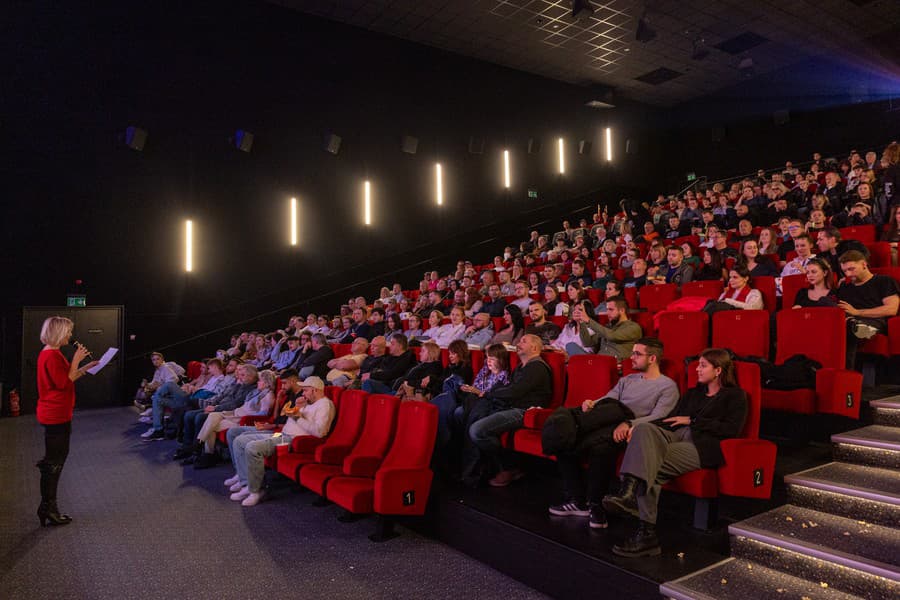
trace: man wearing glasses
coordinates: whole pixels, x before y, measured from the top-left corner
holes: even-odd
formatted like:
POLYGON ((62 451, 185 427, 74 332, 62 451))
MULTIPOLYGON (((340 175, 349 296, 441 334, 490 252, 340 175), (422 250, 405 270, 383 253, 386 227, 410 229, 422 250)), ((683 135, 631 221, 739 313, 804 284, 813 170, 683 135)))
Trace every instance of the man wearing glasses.
POLYGON ((560 471, 564 481, 564 502, 548 508, 551 515, 589 517, 589 527, 594 528, 607 528, 607 519, 600 503, 615 472, 616 457, 630 439, 632 428, 639 423, 663 418, 673 410, 679 398, 677 383, 659 371, 664 347, 657 338, 641 338, 635 342, 631 356, 633 373, 624 377, 601 399, 586 399, 580 408, 573 408, 559 418, 571 417, 575 424, 573 428, 545 426, 543 440, 545 454, 556 454, 560 471), (588 459, 587 486, 583 480, 581 464, 586 455, 588 459), (566 430, 576 432, 567 438, 561 434, 566 430))

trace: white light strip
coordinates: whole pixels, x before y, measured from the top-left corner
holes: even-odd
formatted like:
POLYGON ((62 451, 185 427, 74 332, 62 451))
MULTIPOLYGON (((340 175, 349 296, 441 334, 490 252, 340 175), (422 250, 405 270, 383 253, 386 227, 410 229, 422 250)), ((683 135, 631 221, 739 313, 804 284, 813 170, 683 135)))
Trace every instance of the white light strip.
POLYGON ((565 171, 564 146, 564 142, 563 138, 559 138, 558 141, 559 165, 559 173, 564 175, 565 171))
POLYGON ((185 220, 185 272, 192 272, 193 268, 193 225, 192 220, 185 220))
POLYGON ((508 150, 503 150, 504 172, 504 187, 508 189, 511 187, 510 167, 509 154, 508 150))
POLYGON ((435 167, 436 181, 436 203, 439 207, 443 204, 443 196, 442 173, 442 167, 440 163, 437 163, 435 167))
POLYGON ((291 198, 290 207, 290 222, 291 226, 290 233, 291 237, 290 242, 292 246, 298 246, 298 207, 296 198, 291 198))
POLYGON ((367 179, 364 184, 364 224, 370 227, 371 223, 371 198, 370 183, 367 179))
POLYGON ((612 149, 611 132, 611 128, 607 127, 605 130, 606 159, 608 162, 612 161, 612 149))

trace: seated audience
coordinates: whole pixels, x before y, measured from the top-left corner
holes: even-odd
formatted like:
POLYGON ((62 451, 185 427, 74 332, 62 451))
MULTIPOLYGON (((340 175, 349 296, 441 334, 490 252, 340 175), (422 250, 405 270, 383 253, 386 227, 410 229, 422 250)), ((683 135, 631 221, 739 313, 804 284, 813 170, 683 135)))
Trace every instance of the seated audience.
POLYGON ((550 515, 589 517, 590 528, 607 528, 607 518, 601 506, 602 499, 609 491, 609 485, 615 472, 617 455, 625 449, 634 427, 666 417, 677 404, 679 397, 678 385, 659 371, 664 347, 656 338, 642 338, 635 341, 630 355, 634 372, 620 379, 618 383, 600 399, 585 399, 579 408, 565 409, 576 425, 570 435, 563 435, 563 429, 545 428, 544 439, 545 449, 549 441, 558 451, 554 452, 564 484, 564 499, 562 503, 549 507, 550 515), (586 456, 588 465, 585 487, 582 465, 586 456))
POLYGON ((662 484, 682 474, 700 468, 717 468, 725 462, 720 447, 721 440, 737 436, 742 431, 748 408, 746 393, 737 385, 733 364, 727 350, 708 349, 702 352, 697 368, 698 384, 686 393, 670 417, 639 423, 632 428, 621 467, 622 485, 618 494, 605 496, 602 501, 602 508, 609 514, 638 517, 640 521, 636 532, 623 542, 614 545, 613 552, 621 557, 658 556, 661 552, 656 532, 657 508, 662 484))
POLYGON ((368 324, 366 313, 364 308, 357 307, 352 311, 353 322, 349 329, 345 332, 344 336, 339 343, 351 343, 358 337, 363 337, 371 341, 375 335, 371 325, 368 324))
POLYGON ((368 356, 369 342, 364 338, 356 338, 351 345, 350 353, 344 356, 332 359, 328 361, 327 366, 331 369, 326 375, 326 380, 328 385, 340 387, 347 387, 357 376, 360 370, 361 365, 368 356))
POLYGON ((843 275, 841 270, 839 258, 845 253, 851 250, 857 251, 863 254, 868 261, 869 255, 869 251, 867 247, 857 240, 843 240, 840 231, 835 227, 827 227, 818 233, 817 247, 819 251, 818 257, 826 259, 829 263, 831 270, 839 276, 843 275))
POLYGON ((758 240, 750 238, 742 242, 739 256, 736 262, 736 266, 743 266, 749 272, 751 277, 766 276, 778 276, 780 272, 777 265, 765 255, 760 255, 759 250, 758 240))
POLYGON ((561 330, 559 326, 547 319, 547 312, 541 303, 534 301, 529 307, 529 315, 531 319, 531 323, 525 328, 525 333, 536 335, 541 338, 543 344, 548 345, 559 336, 561 330))
POLYGON ((377 366, 361 376, 361 387, 365 392, 374 393, 392 394, 396 391, 395 381, 406 374, 416 363, 414 353, 408 349, 408 341, 401 333, 392 338, 388 345, 389 350, 377 366))
POLYGON ((794 247, 796 254, 794 258, 787 262, 781 272, 781 277, 801 274, 805 273, 805 267, 809 260, 816 256, 812 252, 813 244, 811 239, 807 234, 802 234, 793 239, 794 247))
POLYGON ((504 310, 503 315, 505 326, 495 333, 490 342, 492 344, 502 343, 503 344, 516 344, 524 333, 524 318, 521 311, 517 305, 509 304, 504 310))
POLYGON ((806 276, 809 287, 799 290, 795 297, 792 308, 801 308, 821 306, 830 307, 837 306, 837 297, 832 270, 827 260, 817 257, 810 260, 806 266, 806 276))
POLYGON ((661 272, 665 278, 658 281, 661 283, 673 283, 679 286, 684 283, 690 282, 693 278, 694 270, 690 265, 684 262, 684 256, 683 249, 677 246, 671 246, 667 252, 667 264, 661 272))
POLYGON ((334 353, 328 344, 326 336, 321 333, 316 333, 311 336, 310 345, 311 350, 297 365, 296 369, 300 378, 303 379, 314 375, 320 378, 324 378, 328 372, 328 362, 334 358, 334 353))
POLYGON ((846 369, 854 369, 857 350, 860 339, 868 339, 879 333, 887 333, 887 319, 897 315, 900 299, 897 284, 893 278, 883 275, 873 274, 869 269, 865 255, 855 250, 851 250, 840 256, 840 267, 849 281, 842 282, 837 291, 838 307, 845 311, 847 318, 846 369))
POLYGON ((626 276, 623 282, 623 287, 632 287, 639 288, 647 284, 647 274, 648 264, 643 258, 637 258, 632 265, 632 271, 630 275, 626 276))
POLYGON ((597 353, 615 357, 620 362, 630 357, 635 343, 643 334, 639 324, 629 319, 628 314, 628 304, 624 297, 616 296, 607 299, 605 303, 606 309, 605 313, 609 320, 609 325, 603 325, 592 319, 588 313, 580 312, 577 319, 580 324, 579 332, 584 347, 595 348, 597 353))
POLYGON ((527 284, 523 281, 517 281, 515 284, 515 298, 511 303, 519 308, 522 313, 526 312, 532 301, 529 295, 529 290, 527 284))
POLYGON ((494 334, 492 318, 486 313, 482 312, 475 315, 470 326, 466 328, 464 341, 468 346, 483 349, 489 344, 494 334))
POLYGON ((507 304, 505 300, 501 295, 499 286, 495 284, 488 287, 488 291, 489 301, 485 302, 484 303, 481 310, 488 313, 492 317, 498 317, 503 316, 503 312, 507 304))
POLYGON ((397 312, 391 314, 386 318, 384 336, 388 342, 395 334, 404 334, 402 319, 397 312))
POLYGON ((196 408, 201 400, 210 398, 222 392, 234 379, 225 377, 222 361, 217 358, 207 361, 209 377, 205 383, 199 388, 194 388, 190 383, 180 387, 173 380, 164 384, 152 395, 152 425, 141 437, 145 440, 159 440, 164 438, 163 427, 164 408, 181 409, 196 408))
POLYGON ((465 289, 465 297, 464 312, 467 317, 471 318, 480 312, 484 311, 482 298, 475 287, 470 286, 465 289))
POLYGON ((562 329, 559 334, 550 344, 550 349, 563 352, 568 356, 576 354, 588 354, 593 353, 593 347, 590 343, 586 343, 581 334, 582 324, 582 320, 588 315, 594 314, 594 309, 592 303, 588 300, 583 300, 574 304, 571 310, 571 318, 562 329))
POLYGON ((436 315, 440 315, 440 311, 433 311, 428 320, 433 324, 423 335, 422 339, 426 338, 432 340, 441 347, 447 347, 452 341, 465 338, 466 333, 465 316, 462 306, 454 306, 450 312, 450 323, 443 325, 439 325, 443 318, 441 317, 436 327, 432 321, 432 316, 436 315))
POLYGON ((728 283, 727 287, 718 298, 718 302, 728 304, 732 309, 749 310, 761 310, 765 307, 762 295, 758 290, 754 289, 750 286, 750 274, 746 267, 735 265, 729 272, 728 283))
MULTIPOLYGON (((152 395, 155 391, 165 383, 170 382, 178 382, 185 372, 181 366, 173 362, 166 362, 163 355, 159 352, 151 352, 151 362, 154 367, 154 372, 153 376, 149 382, 145 379, 142 381, 134 400, 134 405, 143 410, 147 409, 152 395)), ((148 418, 151 413, 147 413, 148 418)))
POLYGON ((421 317, 417 314, 409 314, 408 321, 408 328, 403 332, 409 341, 410 340, 420 337, 424 334, 421 317))
POLYGON ((419 353, 419 363, 415 364, 395 382, 394 389, 399 397, 412 399, 417 398, 427 400, 440 392, 442 382, 440 378, 443 372, 440 347, 432 341, 426 341, 421 347, 419 353))
POLYGON ((718 280, 722 281, 726 278, 726 273, 720 253, 714 248, 704 248, 702 252, 702 266, 699 271, 695 272, 693 279, 699 281, 709 280, 713 281, 718 280))
POLYGON ((758 244, 759 254, 764 255, 774 255, 779 254, 779 250, 776 232, 770 227, 765 227, 760 230, 758 244))

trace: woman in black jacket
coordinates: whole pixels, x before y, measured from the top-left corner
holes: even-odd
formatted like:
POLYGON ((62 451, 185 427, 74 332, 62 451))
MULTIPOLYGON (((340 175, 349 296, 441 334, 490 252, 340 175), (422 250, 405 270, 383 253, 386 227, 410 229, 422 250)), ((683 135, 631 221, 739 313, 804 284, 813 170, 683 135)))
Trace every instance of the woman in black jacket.
POLYGON ((707 349, 701 353, 697 370, 699 384, 684 395, 670 417, 651 423, 640 423, 629 431, 629 441, 622 464, 623 483, 620 493, 603 498, 603 508, 609 512, 640 516, 639 528, 633 536, 612 548, 615 554, 628 557, 658 555, 661 551, 655 530, 659 494, 662 484, 684 473, 701 468, 716 468, 725 463, 720 447, 721 440, 738 436, 743 427, 748 407, 746 392, 737 386, 733 363, 728 352, 721 349, 707 349))
POLYGON ((437 344, 430 340, 423 343, 420 352, 420 362, 412 367, 398 382, 396 386, 397 394, 403 398, 412 399, 419 393, 426 398, 440 393, 441 387, 441 375, 443 371, 441 360, 441 349, 437 344))

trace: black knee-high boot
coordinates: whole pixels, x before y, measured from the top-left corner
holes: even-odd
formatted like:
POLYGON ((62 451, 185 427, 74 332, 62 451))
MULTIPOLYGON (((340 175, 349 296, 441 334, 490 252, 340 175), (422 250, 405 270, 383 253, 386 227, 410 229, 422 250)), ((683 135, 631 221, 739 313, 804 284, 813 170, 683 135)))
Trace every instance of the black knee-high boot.
POLYGON ((37 465, 41 473, 40 487, 41 495, 41 502, 37 510, 37 514, 42 526, 46 525, 49 520, 49 525, 64 525, 69 524, 72 520, 70 516, 64 514, 60 514, 57 504, 57 488, 63 465, 47 463, 41 461, 37 465))

